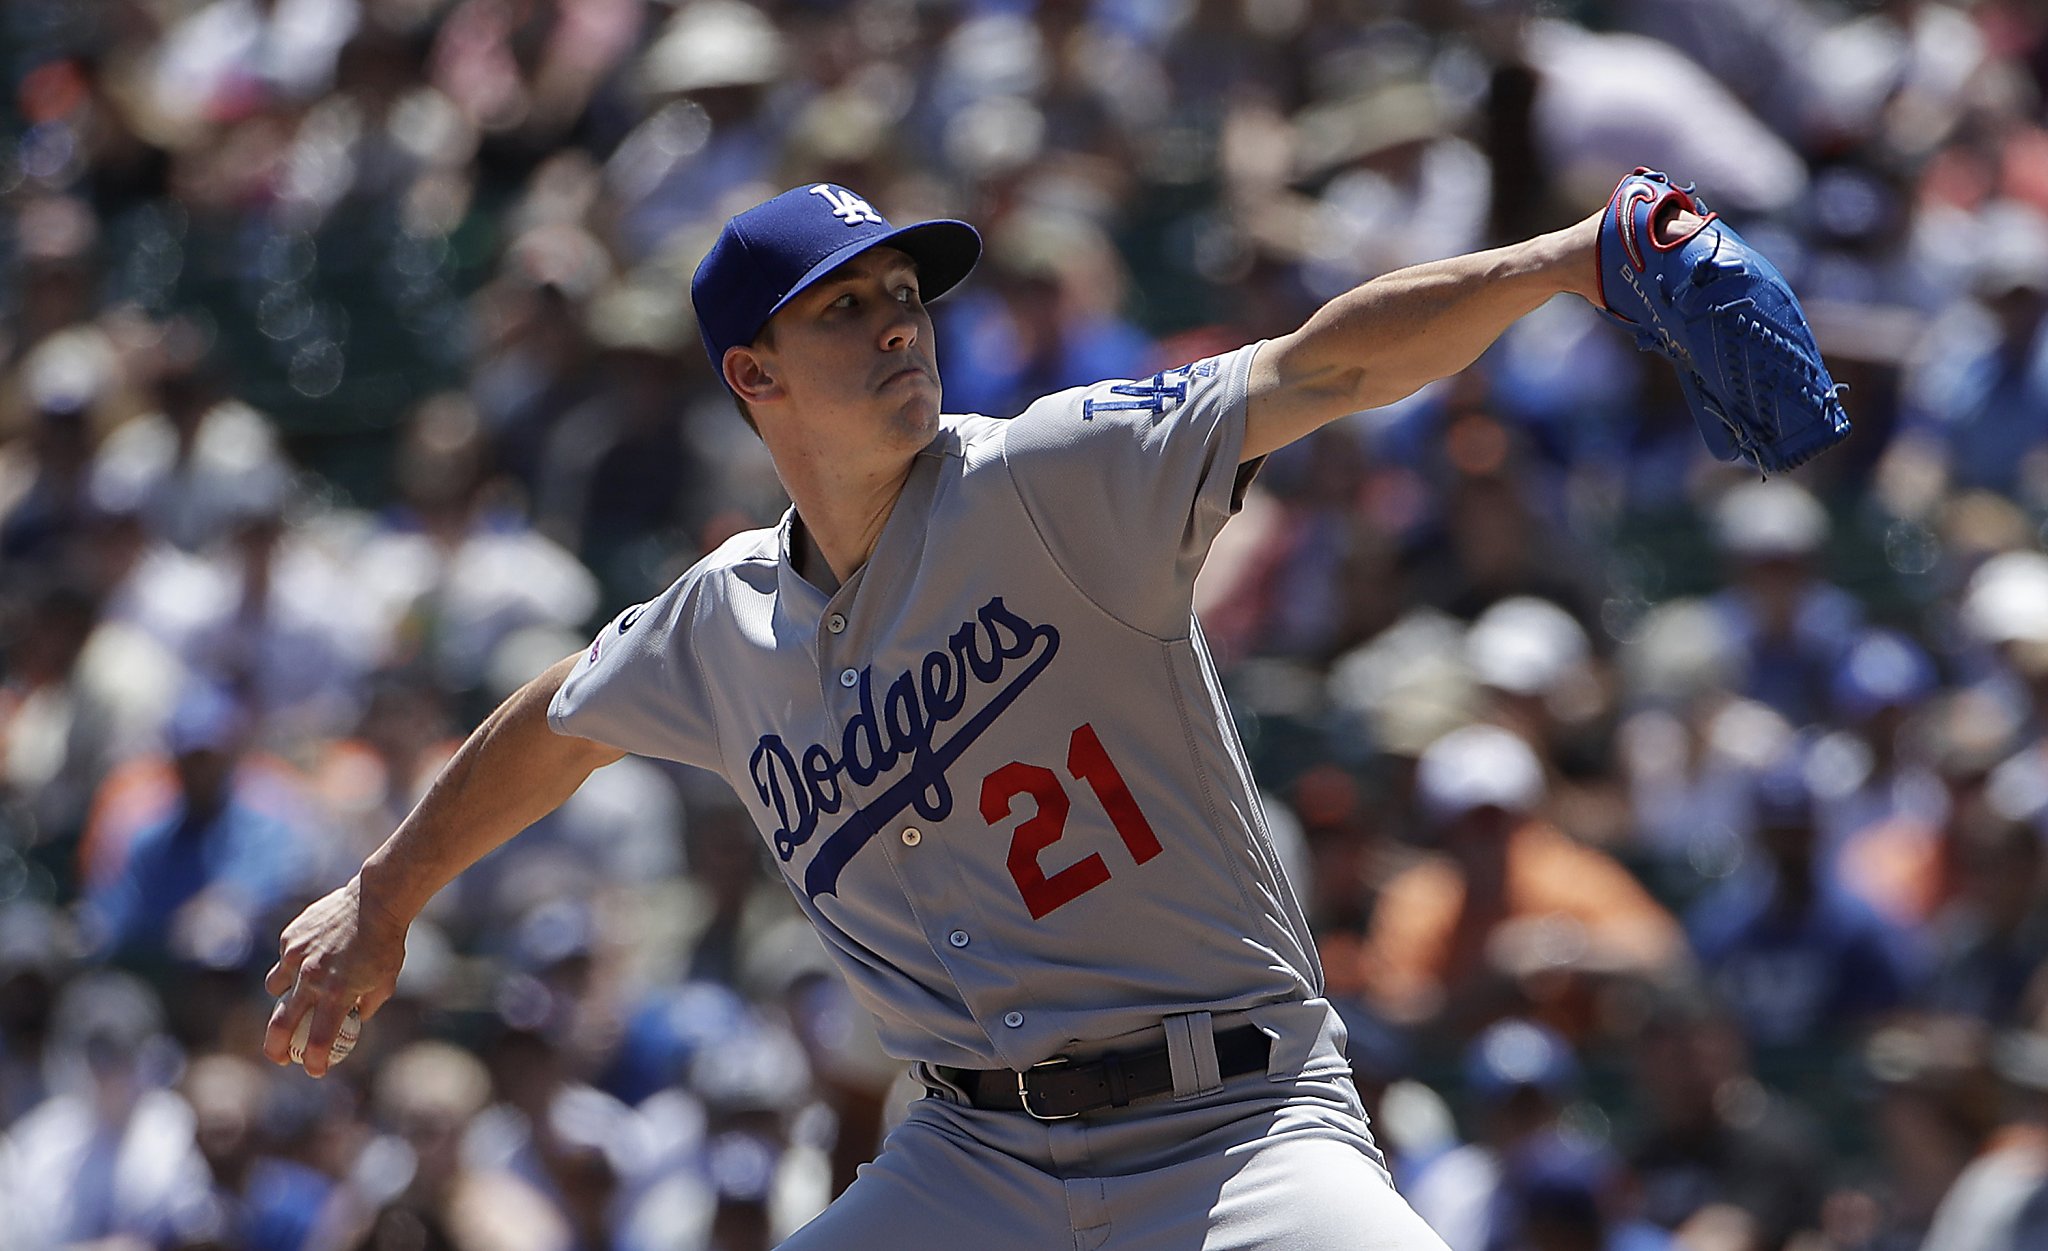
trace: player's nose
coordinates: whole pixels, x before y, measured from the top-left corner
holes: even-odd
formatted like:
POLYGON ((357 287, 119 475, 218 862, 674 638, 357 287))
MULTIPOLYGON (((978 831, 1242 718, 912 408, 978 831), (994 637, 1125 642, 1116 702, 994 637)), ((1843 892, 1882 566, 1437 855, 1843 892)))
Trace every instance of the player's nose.
POLYGON ((885 306, 889 311, 883 322, 880 345, 885 352, 895 352, 908 349, 918 342, 920 330, 917 318, 911 307, 891 300, 885 306))

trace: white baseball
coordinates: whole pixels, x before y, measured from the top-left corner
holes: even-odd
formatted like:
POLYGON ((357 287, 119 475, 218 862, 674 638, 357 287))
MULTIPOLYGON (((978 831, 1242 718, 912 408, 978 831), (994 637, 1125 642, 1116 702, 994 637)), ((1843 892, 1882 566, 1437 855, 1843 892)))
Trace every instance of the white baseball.
MULTIPOLYGON (((329 1066, 339 1063, 352 1052, 360 1036, 361 1023, 358 1011, 352 1007, 343 1021, 330 1049, 329 1066)), ((310 1011, 301 1018, 288 1049, 289 1058, 294 1063, 303 1065, 304 1054, 309 1038, 313 1015, 310 1011)))

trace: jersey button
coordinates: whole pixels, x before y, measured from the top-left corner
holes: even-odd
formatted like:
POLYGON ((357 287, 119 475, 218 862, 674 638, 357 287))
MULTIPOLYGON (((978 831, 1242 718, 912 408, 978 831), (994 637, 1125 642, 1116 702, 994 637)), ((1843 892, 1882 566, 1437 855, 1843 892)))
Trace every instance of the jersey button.
POLYGON ((912 847, 919 845, 922 836, 920 830, 915 826, 904 828, 901 834, 901 839, 904 845, 912 847))
POLYGON ((858 674, 856 670, 849 668, 842 671, 840 678, 841 686, 849 688, 855 686, 858 682, 858 674))
POLYGON ((956 929, 949 934, 948 941, 954 948, 964 948, 969 945, 971 939, 969 934, 963 930, 956 929))
POLYGON ((827 619, 826 625, 829 631, 834 634, 842 633, 847 627, 847 619, 843 614, 833 613, 827 619))
POLYGON ((1024 1015, 1021 1011, 1011 1010, 1004 1015, 1003 1021, 1006 1026, 1013 1029, 1021 1027, 1024 1022, 1024 1015))

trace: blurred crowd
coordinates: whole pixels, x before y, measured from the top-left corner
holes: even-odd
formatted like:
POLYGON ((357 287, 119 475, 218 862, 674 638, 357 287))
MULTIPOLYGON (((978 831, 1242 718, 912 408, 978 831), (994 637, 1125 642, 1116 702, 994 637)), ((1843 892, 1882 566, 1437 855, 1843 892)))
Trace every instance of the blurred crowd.
POLYGON ((1208 563, 1199 605, 1351 1036, 1353 1063, 1404 1191, 1456 1251, 2016 1251, 2048 1247, 2048 318, 2048 5, 2030 0, 144 0, 8 0, 0 26, 0 1251, 760 1251, 821 1209, 914 1094, 794 911, 744 814, 714 779, 628 758, 446 891, 414 928, 399 992, 327 1081, 259 1061, 278 928, 382 841, 485 710, 736 530, 773 521, 787 502, 698 347, 686 282, 723 217, 796 182, 843 182, 896 220, 965 216, 990 244, 978 275, 934 308, 949 410, 1008 415, 1059 387, 1151 372, 1297 326, 1323 300, 1378 273, 1574 222, 1638 162, 1689 177, 1801 290, 1857 432, 1807 471, 1767 482, 1704 457, 1670 372, 1575 300, 1546 305, 1466 373, 1274 455, 1208 563))

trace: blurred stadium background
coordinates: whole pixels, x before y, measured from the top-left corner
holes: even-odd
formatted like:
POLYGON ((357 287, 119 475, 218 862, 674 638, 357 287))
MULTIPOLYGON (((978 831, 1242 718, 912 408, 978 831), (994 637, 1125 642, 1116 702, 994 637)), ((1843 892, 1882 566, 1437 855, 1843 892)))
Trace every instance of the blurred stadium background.
POLYGON ((957 214, 985 229, 988 259, 935 313, 950 408, 1005 415, 1054 388, 1155 370, 1294 327, 1325 298, 1378 273, 1573 221, 1637 162, 1690 177, 1802 291, 1858 432, 1807 471, 1771 483, 1705 458, 1666 370, 1569 300, 1527 318, 1471 371, 1274 456, 1204 572, 1201 609, 1353 1035, 1353 1060, 1404 1189, 1458 1251, 2037 1251, 2048 1246, 2048 887, 2048 128, 2048 6, 2033 0, 763 0, 7 0, 0 33, 0 1251, 684 1251, 765 1249, 843 1187, 911 1092, 876 1044, 720 783, 628 759, 448 891, 414 930, 404 982, 353 1058, 322 1083, 257 1059, 278 927, 379 843, 485 709, 733 531, 772 521, 786 502, 697 347, 686 279, 725 215, 798 181, 848 183, 897 221, 957 214))

